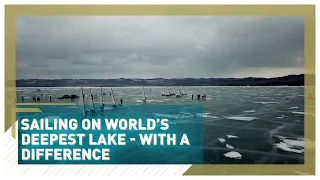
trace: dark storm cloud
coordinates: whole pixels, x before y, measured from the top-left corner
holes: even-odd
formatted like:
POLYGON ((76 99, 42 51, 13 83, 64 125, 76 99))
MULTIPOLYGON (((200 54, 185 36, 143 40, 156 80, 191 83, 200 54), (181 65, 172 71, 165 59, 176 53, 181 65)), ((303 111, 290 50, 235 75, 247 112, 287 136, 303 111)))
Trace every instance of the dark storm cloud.
POLYGON ((199 16, 183 17, 86 17, 17 17, 16 41, 17 56, 17 78, 118 78, 122 77, 143 78, 163 77, 167 78, 176 77, 237 77, 252 76, 267 77, 303 73, 304 26, 303 17, 203 17, 199 16))

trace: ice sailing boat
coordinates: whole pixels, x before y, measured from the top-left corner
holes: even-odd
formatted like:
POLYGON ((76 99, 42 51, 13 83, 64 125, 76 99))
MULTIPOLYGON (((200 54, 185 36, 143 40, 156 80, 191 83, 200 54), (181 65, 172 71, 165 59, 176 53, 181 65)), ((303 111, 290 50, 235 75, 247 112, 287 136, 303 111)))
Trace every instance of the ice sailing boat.
POLYGON ((116 103, 113 90, 111 87, 111 98, 113 107, 116 107, 116 103))
POLYGON ((161 92, 161 96, 165 96, 165 94, 162 88, 160 91, 161 92))
POLYGON ((170 90, 170 92, 169 90, 170 95, 175 95, 175 94, 172 88, 169 86, 170 90))
POLYGON ((91 101, 92 108, 90 109, 90 113, 93 114, 97 113, 95 111, 94 103, 93 98, 93 96, 91 91, 91 87, 89 90, 90 96, 89 98, 91 101))
POLYGON ((179 92, 180 93, 176 95, 177 98, 181 98, 182 96, 182 94, 179 87, 177 87, 177 88, 179 92))
POLYGON ((84 117, 86 117, 86 113, 84 99, 83 90, 81 87, 80 96, 79 94, 78 104, 81 112, 84 117))
POLYGON ((186 91, 185 91, 184 87, 182 87, 183 91, 182 95, 187 95, 186 91))
POLYGON ((142 102, 145 103, 146 103, 146 99, 144 87, 143 85, 142 99, 142 102))
POLYGON ((167 94, 166 92, 165 96, 171 96, 171 92, 169 88, 169 86, 167 86, 167 94))
POLYGON ((100 93, 100 97, 99 101, 101 106, 101 109, 99 110, 103 111, 104 109, 105 104, 104 106, 103 95, 102 88, 101 86, 100 93))
POLYGON ((162 88, 161 93, 162 96, 168 96, 168 94, 164 88, 162 88))

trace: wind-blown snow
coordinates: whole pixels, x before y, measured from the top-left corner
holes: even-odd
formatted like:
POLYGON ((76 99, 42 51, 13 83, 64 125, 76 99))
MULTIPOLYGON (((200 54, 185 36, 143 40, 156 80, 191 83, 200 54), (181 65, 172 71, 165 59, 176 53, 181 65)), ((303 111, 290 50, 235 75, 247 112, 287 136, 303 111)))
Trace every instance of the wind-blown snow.
POLYGON ((227 135, 228 138, 238 138, 238 136, 231 135, 227 135))
POLYGON ((225 153, 224 156, 230 158, 237 159, 241 159, 242 157, 243 156, 239 153, 235 151, 230 151, 232 152, 225 153))
POLYGON ((249 121, 251 121, 255 119, 259 119, 258 118, 252 117, 245 117, 235 116, 232 116, 228 117, 224 117, 231 120, 249 121))
POLYGON ((279 116, 275 118, 282 119, 284 118, 288 116, 282 115, 279 116))
POLYGON ((296 114, 302 114, 303 116, 304 112, 300 112, 294 111, 291 113, 296 114))
POLYGON ((278 104, 278 102, 255 102, 253 103, 262 104, 278 104))
POLYGON ((274 144, 275 146, 276 147, 282 150, 290 152, 299 153, 301 153, 300 154, 304 152, 304 150, 300 148, 304 148, 304 140, 299 138, 298 140, 293 140, 283 136, 277 136, 282 142, 274 144))
POLYGON ((274 146, 284 151, 292 152, 301 154, 301 153, 305 152, 303 150, 295 149, 294 149, 290 146, 287 144, 283 142, 281 142, 273 145, 276 145, 274 146))
POLYGON ((213 116, 209 115, 211 113, 197 113, 196 115, 197 117, 210 118, 219 118, 217 116, 213 116))
POLYGON ((298 107, 289 107, 291 108, 287 108, 290 109, 298 109, 298 107))
POLYGON ((191 115, 179 114, 173 114, 175 115, 169 114, 154 113, 153 113, 155 116, 168 118, 179 119, 187 119, 192 117, 191 115))
POLYGON ((304 141, 294 140, 287 139, 283 140, 283 142, 290 146, 297 147, 304 147, 304 141))
POLYGON ((234 147, 228 144, 226 144, 226 148, 230 149, 234 149, 234 147))
POLYGON ((253 113, 257 111, 254 110, 248 110, 243 112, 247 113, 253 113))

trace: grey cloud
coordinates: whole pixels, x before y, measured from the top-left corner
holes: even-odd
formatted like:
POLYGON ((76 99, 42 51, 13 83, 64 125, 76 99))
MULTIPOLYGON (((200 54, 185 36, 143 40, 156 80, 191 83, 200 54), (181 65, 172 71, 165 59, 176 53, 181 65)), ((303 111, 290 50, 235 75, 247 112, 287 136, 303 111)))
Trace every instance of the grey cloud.
POLYGON ((182 77, 213 77, 274 76, 299 73, 303 73, 304 27, 303 17, 244 17, 174 16, 170 17, 164 16, 134 17, 118 16, 114 17, 106 16, 94 16, 80 17, 17 17, 16 45, 17 53, 17 78, 117 78, 121 77, 144 78, 163 77, 167 78, 182 77))

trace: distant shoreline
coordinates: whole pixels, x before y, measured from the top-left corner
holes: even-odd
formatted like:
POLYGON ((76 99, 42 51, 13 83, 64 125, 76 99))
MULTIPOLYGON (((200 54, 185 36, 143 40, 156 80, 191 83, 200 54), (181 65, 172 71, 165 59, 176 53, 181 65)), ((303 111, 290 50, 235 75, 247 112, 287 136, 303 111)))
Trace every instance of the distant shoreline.
MULTIPOLYGON (((15 86, 18 88, 81 88, 79 87, 86 88, 101 88, 99 87, 106 88, 116 87, 119 88, 128 88, 126 87, 135 88, 139 88, 143 86, 15 86)), ((225 85, 212 85, 214 86, 206 85, 197 85, 199 86, 193 85, 190 85, 186 86, 177 86, 180 87, 308 87, 304 85, 296 85, 298 86, 292 85, 274 85, 262 86, 264 85, 259 86, 249 85, 250 86, 245 86, 235 85, 237 86, 229 85, 231 86, 225 85)), ((147 85, 143 87, 157 87, 161 88, 162 87, 167 87, 169 86, 159 86, 147 85)), ((169 87, 174 87, 175 86, 171 86, 169 87)))
POLYGON ((314 79, 316 75, 307 75, 301 74, 299 75, 290 75, 281 77, 267 78, 257 78, 253 77, 243 78, 178 78, 166 79, 162 78, 144 79, 118 78, 120 79, 22 79, 16 80, 16 87, 123 87, 146 86, 304 86, 304 82, 305 76, 309 78, 314 79))

